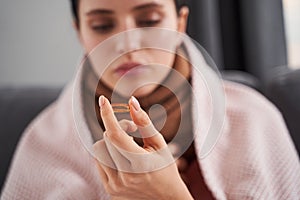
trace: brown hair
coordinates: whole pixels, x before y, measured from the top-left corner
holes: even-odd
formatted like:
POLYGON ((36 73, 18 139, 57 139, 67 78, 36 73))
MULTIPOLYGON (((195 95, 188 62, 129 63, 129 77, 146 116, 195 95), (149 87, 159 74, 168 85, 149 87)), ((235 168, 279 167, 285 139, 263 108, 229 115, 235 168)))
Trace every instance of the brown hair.
MULTIPOLYGON (((74 17, 75 23, 79 24, 78 23, 79 21, 78 10, 79 0, 70 0, 72 13, 73 15, 73 19, 74 17)), ((184 5, 186 4, 186 0, 174 0, 176 7, 177 12, 179 12, 180 8, 184 5)))

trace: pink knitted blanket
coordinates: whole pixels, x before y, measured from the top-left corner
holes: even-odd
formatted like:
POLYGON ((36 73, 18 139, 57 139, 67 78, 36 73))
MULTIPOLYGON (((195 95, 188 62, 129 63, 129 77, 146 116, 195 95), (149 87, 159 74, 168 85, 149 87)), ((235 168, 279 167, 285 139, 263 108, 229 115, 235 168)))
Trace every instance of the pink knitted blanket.
MULTIPOLYGON (((222 134, 212 151, 203 159, 198 159, 206 183, 216 199, 249 199, 296 200, 300 199, 300 166, 298 157, 282 118, 278 110, 263 97, 252 89, 234 83, 224 82, 226 98, 226 120, 222 134)), ((102 185, 96 168, 93 159, 82 146, 76 133, 72 112, 72 85, 68 85, 63 92, 58 100, 49 107, 28 127, 19 144, 2 195, 1 199, 96 199, 109 199, 102 185)), ((202 122, 201 127, 195 130, 195 146, 199 156, 202 137, 199 131, 206 129, 204 115, 198 116, 202 122)), ((202 101, 201 91, 196 90, 196 101, 202 101)), ((197 88, 197 79, 193 85, 197 88)))

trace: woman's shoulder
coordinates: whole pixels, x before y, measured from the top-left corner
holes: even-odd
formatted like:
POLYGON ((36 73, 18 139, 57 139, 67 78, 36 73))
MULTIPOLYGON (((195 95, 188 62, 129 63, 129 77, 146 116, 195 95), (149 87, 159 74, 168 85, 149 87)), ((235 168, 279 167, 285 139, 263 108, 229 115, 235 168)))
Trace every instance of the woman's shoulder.
POLYGON ((242 113, 250 115, 265 115, 282 118, 281 113, 276 106, 261 93, 258 91, 254 89, 242 84, 229 81, 224 81, 224 89, 226 97, 226 101, 227 111, 230 112, 238 113, 242 113))
MULTIPOLYGON (((281 113, 277 107, 271 102, 267 98, 257 91, 247 86, 242 85, 237 83, 229 82, 224 82, 224 86, 226 98, 226 114, 227 124, 229 128, 227 132, 231 134, 224 134, 231 138, 238 138, 246 143, 249 143, 247 141, 268 141, 272 138, 289 143, 291 143, 289 133, 284 119, 281 113)), ((278 144, 281 142, 275 142, 278 144)))
POLYGON ((56 142, 60 141, 59 138, 63 139, 69 136, 66 135, 73 131, 74 127, 73 123, 72 108, 72 90, 70 86, 66 86, 56 100, 44 109, 29 125, 26 129, 23 135, 23 140, 32 141, 33 137, 35 141, 37 138, 40 142, 43 141, 47 144, 51 138, 56 138, 56 142), (30 140, 27 138, 31 138, 30 140))

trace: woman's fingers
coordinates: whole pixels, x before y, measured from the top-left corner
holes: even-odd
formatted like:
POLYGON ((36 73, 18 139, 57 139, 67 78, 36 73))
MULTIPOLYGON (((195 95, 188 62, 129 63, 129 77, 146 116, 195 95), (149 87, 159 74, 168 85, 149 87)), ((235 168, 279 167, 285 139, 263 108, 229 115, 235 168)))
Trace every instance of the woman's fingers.
POLYGON ((137 128, 136 124, 132 121, 126 120, 127 119, 123 119, 119 121, 120 126, 125 132, 130 133, 134 132, 138 129, 137 128))
POLYGON ((106 129, 107 130, 111 131, 118 132, 121 130, 122 130, 115 116, 111 106, 110 103, 107 98, 105 98, 102 94, 99 99, 99 103, 101 118, 102 116, 103 123, 106 129))
MULTIPOLYGON (((123 121, 121 124, 123 123, 123 125, 120 125, 115 116, 112 108, 110 103, 107 98, 103 97, 105 96, 100 96, 99 101, 100 111, 101 115, 106 131, 106 135, 108 140, 114 145, 120 149, 130 152, 135 153, 139 153, 144 152, 143 149, 136 144, 131 136, 130 136, 123 130, 121 126, 125 126, 123 121)), ((134 128, 130 126, 126 128, 134 128)))
MULTIPOLYGON (((141 149, 139 147, 132 139, 123 129, 134 129, 133 125, 123 121, 120 125, 115 116, 112 108, 109 101, 104 96, 100 96, 99 101, 100 111, 103 122, 106 129, 107 134, 108 138, 112 141, 112 143, 116 145, 120 148, 125 150, 131 152, 141 153, 141 149)), ((159 149, 166 147, 167 145, 162 136, 155 128, 151 121, 146 112, 142 110, 139 103, 136 98, 132 97, 129 101, 130 111, 131 116, 133 120, 134 124, 136 124, 138 128, 141 135, 142 135, 144 144, 146 148, 150 148, 159 149)))
POLYGON ((157 131, 151 121, 146 112, 142 110, 138 101, 135 97, 131 97, 129 101, 130 111, 131 117, 136 125, 137 125, 140 133, 143 138, 144 146, 146 148, 150 147, 156 149, 161 149, 167 146, 167 145, 164 139, 161 134, 157 131))
POLYGON ((109 154, 110 155, 117 170, 127 172, 141 172, 157 170, 173 162, 173 158, 169 151, 162 135, 156 130, 147 114, 141 109, 138 102, 135 98, 131 98, 129 102, 131 116, 135 125, 134 125, 129 121, 123 121, 119 123, 114 115, 113 110, 108 100, 102 95, 99 100, 101 115, 106 130, 103 136, 104 142, 109 154), (144 148, 140 147, 124 130, 132 130, 137 127, 143 138, 144 148))

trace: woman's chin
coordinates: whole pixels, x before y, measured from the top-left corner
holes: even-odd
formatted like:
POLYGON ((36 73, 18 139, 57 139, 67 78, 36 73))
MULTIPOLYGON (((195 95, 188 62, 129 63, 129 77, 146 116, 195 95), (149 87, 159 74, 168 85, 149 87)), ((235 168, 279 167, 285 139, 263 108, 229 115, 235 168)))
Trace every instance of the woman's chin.
POLYGON ((134 96, 138 98, 140 97, 144 97, 150 94, 157 88, 157 84, 152 84, 150 85, 144 86, 134 91, 133 96, 134 96))
POLYGON ((144 97, 151 94, 158 86, 157 84, 148 84, 150 85, 143 86, 139 88, 132 91, 133 90, 129 88, 131 87, 123 87, 115 88, 114 92, 116 92, 120 95, 126 98, 131 98, 129 97, 134 96, 138 98, 143 97, 144 97))

